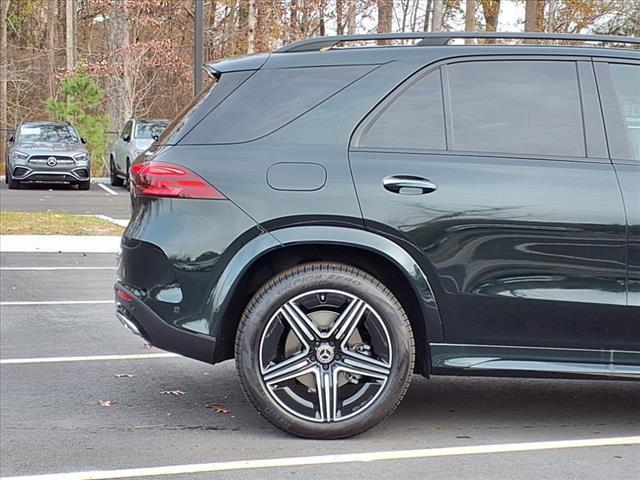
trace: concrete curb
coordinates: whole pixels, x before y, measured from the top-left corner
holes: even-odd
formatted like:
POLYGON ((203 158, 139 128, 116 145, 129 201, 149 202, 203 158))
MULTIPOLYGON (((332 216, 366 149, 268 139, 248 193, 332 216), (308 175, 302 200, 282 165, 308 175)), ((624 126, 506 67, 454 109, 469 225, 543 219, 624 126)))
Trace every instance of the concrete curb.
POLYGON ((59 235, 0 235, 0 252, 5 253, 28 253, 32 252, 65 253, 117 253, 119 250, 121 236, 81 236, 59 235))

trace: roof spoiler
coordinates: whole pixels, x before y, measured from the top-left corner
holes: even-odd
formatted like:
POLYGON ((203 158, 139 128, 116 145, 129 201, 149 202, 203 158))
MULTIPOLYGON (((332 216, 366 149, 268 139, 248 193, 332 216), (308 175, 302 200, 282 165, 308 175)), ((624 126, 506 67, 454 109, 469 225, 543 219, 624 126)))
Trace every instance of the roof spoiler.
POLYGON ((256 70, 260 69, 267 61, 270 55, 268 54, 261 54, 246 57, 234 58, 213 63, 204 64, 203 69, 207 74, 218 80, 223 73, 239 71, 256 70))

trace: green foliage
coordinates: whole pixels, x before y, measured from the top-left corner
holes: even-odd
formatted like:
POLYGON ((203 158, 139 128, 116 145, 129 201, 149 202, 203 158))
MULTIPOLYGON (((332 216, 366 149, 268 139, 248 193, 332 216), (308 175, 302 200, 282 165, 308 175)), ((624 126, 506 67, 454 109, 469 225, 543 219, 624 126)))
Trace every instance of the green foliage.
POLYGON ((104 165, 104 158, 107 148, 106 132, 110 122, 108 116, 102 111, 101 104, 103 93, 97 83, 82 69, 78 69, 75 73, 65 78, 58 89, 57 96, 60 100, 49 98, 46 102, 46 109, 59 121, 68 121, 73 124, 81 136, 87 140, 87 145, 92 155, 95 166, 104 165))

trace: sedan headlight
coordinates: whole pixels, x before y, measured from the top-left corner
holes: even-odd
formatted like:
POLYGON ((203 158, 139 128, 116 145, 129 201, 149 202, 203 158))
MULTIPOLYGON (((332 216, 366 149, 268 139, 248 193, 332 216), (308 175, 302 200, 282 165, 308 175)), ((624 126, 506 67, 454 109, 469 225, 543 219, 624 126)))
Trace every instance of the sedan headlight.
POLYGON ((89 161, 91 156, 87 153, 80 153, 75 155, 74 156, 74 160, 75 158, 77 164, 82 165, 86 165, 89 161))
POLYGON ((11 154, 11 158, 14 160, 23 161, 28 159, 29 155, 29 154, 23 152, 17 151, 13 151, 11 154))

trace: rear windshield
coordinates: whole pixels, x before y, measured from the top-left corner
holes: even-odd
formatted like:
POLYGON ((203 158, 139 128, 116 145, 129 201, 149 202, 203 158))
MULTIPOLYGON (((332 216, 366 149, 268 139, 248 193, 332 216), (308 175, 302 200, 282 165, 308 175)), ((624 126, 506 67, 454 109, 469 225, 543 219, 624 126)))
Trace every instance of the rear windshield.
POLYGON ((80 139, 74 128, 68 125, 53 125, 43 124, 41 125, 22 125, 18 133, 18 140, 21 142, 63 142, 78 143, 80 139))
POLYGON ((183 139, 186 144, 219 144, 247 142, 268 135, 307 112, 368 72, 375 67, 366 66, 328 66, 308 68, 268 69, 259 70, 228 96, 226 100, 218 105, 212 113, 183 139))
POLYGON ((151 120, 149 121, 138 121, 136 125, 134 137, 138 139, 153 139, 161 134, 168 125, 168 120, 151 120))

